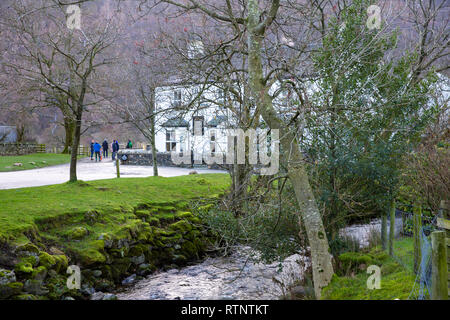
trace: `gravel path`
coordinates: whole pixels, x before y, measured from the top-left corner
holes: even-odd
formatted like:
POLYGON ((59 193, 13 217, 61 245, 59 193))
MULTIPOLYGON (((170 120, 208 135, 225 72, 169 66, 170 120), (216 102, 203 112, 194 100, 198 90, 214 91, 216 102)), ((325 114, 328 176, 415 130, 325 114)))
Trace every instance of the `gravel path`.
MULTIPOLYGON (((0 189, 10 189, 58 184, 69 181, 69 164, 63 164, 39 169, 10 172, 4 172, 0 173, 0 189)), ((89 181, 92 180, 111 179, 116 177, 116 171, 114 163, 110 159, 106 159, 100 162, 91 161, 88 157, 79 161, 77 167, 77 175, 79 180, 89 181)), ((172 167, 158 167, 159 176, 168 177, 184 175, 188 175, 190 171, 195 170, 200 174, 207 173, 224 173, 225 171, 205 169, 195 169, 172 167)), ((122 178, 131 177, 144 177, 153 176, 153 166, 136 166, 124 165, 120 167, 122 178)))

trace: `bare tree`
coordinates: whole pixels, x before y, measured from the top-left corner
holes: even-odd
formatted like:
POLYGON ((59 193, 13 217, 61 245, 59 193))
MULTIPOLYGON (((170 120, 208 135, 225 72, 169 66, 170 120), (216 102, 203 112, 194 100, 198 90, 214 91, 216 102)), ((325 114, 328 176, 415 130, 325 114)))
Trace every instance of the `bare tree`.
POLYGON ((65 5, 49 1, 37 4, 31 1, 21 1, 15 3, 11 11, 14 16, 3 22, 17 38, 19 43, 16 51, 9 54, 19 57, 5 63, 8 73, 28 82, 28 89, 35 92, 38 96, 36 100, 44 102, 46 106, 58 106, 62 112, 71 130, 73 129, 73 139, 71 147, 70 181, 77 181, 76 169, 78 152, 83 123, 83 113, 91 107, 101 104, 105 99, 96 97, 96 85, 102 82, 100 77, 102 68, 113 63, 114 59, 108 51, 118 38, 118 33, 110 19, 104 20, 89 20, 85 13, 84 18, 85 23, 89 23, 89 31, 67 29, 66 23, 65 5))

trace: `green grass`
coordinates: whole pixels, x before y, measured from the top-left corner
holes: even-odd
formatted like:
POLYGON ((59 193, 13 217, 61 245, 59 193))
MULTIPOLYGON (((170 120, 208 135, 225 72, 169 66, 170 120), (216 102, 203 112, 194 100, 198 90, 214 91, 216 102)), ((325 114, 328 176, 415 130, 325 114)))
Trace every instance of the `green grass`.
POLYGON ((19 242, 24 239, 24 234, 45 232, 46 228, 55 228, 59 234, 66 232, 71 228, 78 225, 77 221, 86 221, 86 213, 98 210, 105 221, 100 227, 92 226, 98 229, 95 233, 106 231, 124 222, 133 215, 133 209, 140 205, 157 206, 165 206, 171 208, 176 205, 179 209, 191 199, 216 197, 224 192, 229 185, 229 176, 225 174, 204 174, 200 175, 191 175, 167 178, 161 177, 135 178, 127 178, 71 183, 39 187, 4 190, 0 190, 0 241, 12 241, 19 242))
POLYGON ((70 162, 70 155, 66 154, 39 153, 19 156, 0 156, 0 172, 6 172, 13 171, 26 170, 40 168, 55 165, 62 164, 70 162), (22 163, 22 166, 14 166, 14 163, 22 163))
POLYGON ((396 255, 400 257, 400 263, 395 259, 389 256, 378 247, 374 248, 369 252, 348 253, 343 255, 346 263, 353 262, 349 272, 344 276, 338 276, 335 274, 330 284, 323 290, 322 299, 337 300, 391 300, 398 299, 403 300, 408 298, 413 287, 415 279, 415 276, 412 271, 412 248, 413 244, 411 238, 407 238, 396 241, 394 246, 396 255), (370 275, 365 272, 369 264, 373 264, 381 267, 381 288, 372 290, 367 288, 367 280, 370 275), (364 261, 364 268, 359 268, 364 261))
POLYGON ((401 265, 402 264, 408 270, 412 272, 413 270, 413 259, 414 255, 413 242, 413 238, 411 237, 405 237, 407 238, 396 240, 394 243, 394 251, 396 259, 398 259, 401 265))

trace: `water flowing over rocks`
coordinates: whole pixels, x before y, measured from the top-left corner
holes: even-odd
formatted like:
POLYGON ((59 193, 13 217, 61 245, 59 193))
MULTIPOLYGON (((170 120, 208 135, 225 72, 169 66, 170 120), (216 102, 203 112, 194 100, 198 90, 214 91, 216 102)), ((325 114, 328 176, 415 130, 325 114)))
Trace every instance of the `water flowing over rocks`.
POLYGON ((201 263, 181 269, 172 269, 165 272, 154 274, 139 282, 133 287, 117 295, 118 299, 133 300, 153 300, 166 299, 199 300, 220 299, 227 300, 250 299, 254 300, 273 299, 279 299, 283 293, 281 287, 276 282, 290 285, 301 273, 301 261, 305 258, 297 254, 289 257, 282 262, 283 267, 280 273, 280 263, 265 264, 248 261, 246 253, 249 247, 237 247, 231 255, 224 257, 207 258, 201 263))
MULTIPOLYGON (((303 265, 308 265, 306 258, 299 254, 292 255, 282 262, 282 271, 280 272, 280 263, 265 264, 248 261, 246 252, 251 249, 247 247, 239 246, 234 249, 232 254, 226 257, 220 257, 208 258, 198 264, 179 269, 172 269, 165 272, 156 273, 117 294, 118 300, 169 300, 174 299, 191 300, 226 299, 240 300, 244 299, 253 300, 271 300, 280 299, 284 293, 279 283, 287 286, 302 277, 303 265)), ((359 240, 361 248, 369 244, 369 239, 374 230, 379 231, 381 227, 381 219, 376 219, 367 224, 351 225, 341 230, 341 235, 347 235, 359 240)), ((396 237, 400 232, 402 227, 402 219, 397 217, 395 228, 396 237)))

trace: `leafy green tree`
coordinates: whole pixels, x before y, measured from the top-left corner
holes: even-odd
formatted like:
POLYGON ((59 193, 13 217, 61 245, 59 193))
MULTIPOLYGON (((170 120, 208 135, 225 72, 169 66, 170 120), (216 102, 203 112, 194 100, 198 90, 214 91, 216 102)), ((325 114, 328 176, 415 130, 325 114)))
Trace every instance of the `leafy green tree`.
POLYGON ((395 61, 389 59, 389 54, 397 45, 397 32, 385 32, 383 24, 380 29, 369 30, 366 25, 367 16, 365 12, 371 1, 358 0, 341 12, 340 17, 331 20, 328 34, 324 37, 322 46, 314 57, 314 67, 317 76, 312 81, 315 90, 311 100, 313 106, 306 118, 307 133, 302 142, 309 155, 314 159, 316 164, 312 168, 315 184, 315 189, 323 210, 325 223, 331 241, 335 240, 339 229, 351 218, 374 213, 378 215, 387 212, 390 201, 395 198, 398 187, 398 180, 402 167, 404 154, 410 150, 418 140, 422 131, 436 110, 428 105, 430 88, 436 77, 431 73, 419 82, 412 79, 411 70, 416 57, 415 53, 406 53, 395 61))

